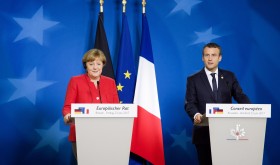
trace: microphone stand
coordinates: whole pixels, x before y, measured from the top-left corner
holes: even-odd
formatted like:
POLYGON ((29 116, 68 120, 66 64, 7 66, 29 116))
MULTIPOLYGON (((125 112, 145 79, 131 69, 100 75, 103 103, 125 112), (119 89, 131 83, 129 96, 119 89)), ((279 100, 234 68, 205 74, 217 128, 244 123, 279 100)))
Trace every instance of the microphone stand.
POLYGON ((99 81, 97 81, 98 92, 99 92, 100 103, 102 103, 102 100, 100 92, 100 88, 99 81))

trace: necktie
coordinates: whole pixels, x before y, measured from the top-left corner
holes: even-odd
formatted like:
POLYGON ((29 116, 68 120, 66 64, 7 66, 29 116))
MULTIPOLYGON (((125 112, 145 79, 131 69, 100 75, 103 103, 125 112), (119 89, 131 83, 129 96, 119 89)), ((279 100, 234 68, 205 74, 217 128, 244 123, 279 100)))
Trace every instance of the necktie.
POLYGON ((215 98, 217 101, 218 95, 218 91, 217 84, 215 76, 216 73, 211 73, 212 78, 213 92, 215 98))

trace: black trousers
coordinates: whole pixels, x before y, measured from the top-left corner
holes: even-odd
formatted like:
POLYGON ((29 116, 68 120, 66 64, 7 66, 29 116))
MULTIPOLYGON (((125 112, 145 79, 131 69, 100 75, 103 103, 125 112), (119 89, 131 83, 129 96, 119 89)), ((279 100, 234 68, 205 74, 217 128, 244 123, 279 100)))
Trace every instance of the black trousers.
POLYGON ((72 148, 73 154, 77 161, 77 149, 76 142, 72 142, 72 148))
POLYGON ((195 144, 197 152, 199 163, 201 165, 212 165, 211 149, 211 148, 210 144, 195 144))

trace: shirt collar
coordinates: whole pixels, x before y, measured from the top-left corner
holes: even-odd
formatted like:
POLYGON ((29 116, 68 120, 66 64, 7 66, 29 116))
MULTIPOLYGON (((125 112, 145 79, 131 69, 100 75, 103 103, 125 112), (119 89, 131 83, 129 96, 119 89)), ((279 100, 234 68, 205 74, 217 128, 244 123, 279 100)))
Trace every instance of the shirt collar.
POLYGON ((217 76, 218 74, 218 69, 214 72, 209 71, 206 67, 204 69, 206 74, 209 75, 212 73, 216 73, 217 76))

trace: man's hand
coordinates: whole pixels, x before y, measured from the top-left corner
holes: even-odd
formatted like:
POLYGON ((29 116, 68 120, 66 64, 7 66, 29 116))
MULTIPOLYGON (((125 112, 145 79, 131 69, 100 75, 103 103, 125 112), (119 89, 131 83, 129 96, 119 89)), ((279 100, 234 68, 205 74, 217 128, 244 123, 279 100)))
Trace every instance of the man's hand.
POLYGON ((194 123, 197 124, 201 123, 202 119, 202 115, 199 113, 197 113, 194 117, 194 123))

